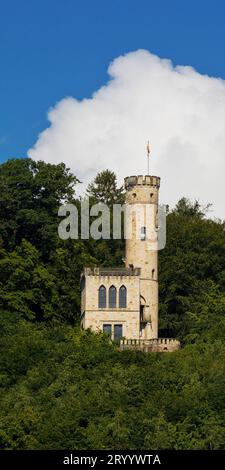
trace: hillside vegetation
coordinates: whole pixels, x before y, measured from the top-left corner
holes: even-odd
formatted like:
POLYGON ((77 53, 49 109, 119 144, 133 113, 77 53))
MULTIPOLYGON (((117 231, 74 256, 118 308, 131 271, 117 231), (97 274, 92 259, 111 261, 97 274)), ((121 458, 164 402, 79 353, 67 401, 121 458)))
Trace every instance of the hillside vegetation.
MULTIPOLYGON (((180 338, 182 350, 169 354, 148 354, 130 351, 120 352, 116 344, 110 344, 106 336, 79 330, 80 302, 80 272, 84 266, 104 265, 109 266, 122 265, 124 240, 60 240, 57 231, 60 220, 57 214, 61 201, 74 202, 80 213, 80 201, 75 192, 78 181, 63 164, 52 165, 20 158, 0 165, 0 347, 0 445, 3 449, 224 449, 225 445, 225 259, 225 223, 207 218, 207 212, 199 203, 181 199, 167 217, 167 247, 159 253, 160 308, 160 335, 180 338)), ((98 175, 88 189, 92 203, 106 201, 110 206, 115 202, 123 202, 123 190, 116 185, 116 176, 107 170, 98 175)))

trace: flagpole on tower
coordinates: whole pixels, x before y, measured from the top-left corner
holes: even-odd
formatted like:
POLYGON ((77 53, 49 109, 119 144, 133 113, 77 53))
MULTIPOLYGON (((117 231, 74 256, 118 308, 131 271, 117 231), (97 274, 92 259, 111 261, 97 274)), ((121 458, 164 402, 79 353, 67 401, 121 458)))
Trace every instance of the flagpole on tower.
POLYGON ((147 145, 147 173, 149 176, 149 164, 150 150, 150 145, 148 140, 147 145))

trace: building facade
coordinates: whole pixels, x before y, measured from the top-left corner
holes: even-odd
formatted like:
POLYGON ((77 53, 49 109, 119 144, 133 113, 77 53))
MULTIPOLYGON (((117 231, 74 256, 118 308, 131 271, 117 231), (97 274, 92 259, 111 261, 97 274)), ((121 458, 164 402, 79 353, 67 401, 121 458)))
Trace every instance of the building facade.
POLYGON ((125 265, 122 269, 118 267, 110 268, 85 268, 81 276, 81 325, 83 329, 89 328, 96 332, 101 331, 107 333, 112 340, 119 341, 122 349, 140 349, 148 351, 172 351, 181 347, 176 339, 158 339, 158 251, 157 247, 158 241, 158 196, 160 185, 160 177, 145 175, 125 177, 125 208, 126 212, 125 223, 126 242, 125 247, 125 265))

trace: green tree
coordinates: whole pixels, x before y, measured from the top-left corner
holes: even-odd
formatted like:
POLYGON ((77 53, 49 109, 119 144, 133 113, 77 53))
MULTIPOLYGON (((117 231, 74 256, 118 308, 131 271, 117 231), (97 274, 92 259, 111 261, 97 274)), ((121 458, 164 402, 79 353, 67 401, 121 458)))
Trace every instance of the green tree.
POLYGON ((0 289, 0 306, 4 309, 19 313, 27 319, 38 321, 52 319, 52 317, 57 317, 57 307, 59 296, 55 284, 55 278, 48 270, 40 260, 39 254, 36 248, 27 241, 23 240, 20 245, 12 252, 7 253, 4 249, 0 251, 0 268, 1 272, 0 289))
POLYGON ((87 188, 87 195, 92 198, 94 203, 104 203, 110 206, 117 203, 122 205, 124 202, 124 191, 122 186, 120 187, 117 186, 117 178, 114 172, 107 169, 97 174, 93 182, 90 183, 87 188))
POLYGON ((200 289, 201 282, 204 290, 205 280, 213 280, 218 285, 219 289, 225 290, 225 237, 224 232, 225 226, 224 222, 207 219, 198 203, 193 204, 183 199, 167 217, 167 241, 165 249, 159 252, 159 278, 160 300, 160 314, 159 312, 161 334, 168 336, 178 336, 183 337, 185 324, 184 320, 185 312, 190 310, 192 296, 196 296, 196 289, 200 289))
POLYGON ((7 249, 12 250, 21 243, 22 239, 26 239, 38 248, 43 258, 47 259, 52 248, 57 244, 58 236, 57 230, 58 226, 58 209, 60 204, 64 201, 69 201, 73 200, 75 192, 75 185, 78 180, 63 163, 56 165, 47 164, 41 161, 37 162, 27 158, 22 159, 12 159, 0 165, 0 234, 1 244, 7 249))

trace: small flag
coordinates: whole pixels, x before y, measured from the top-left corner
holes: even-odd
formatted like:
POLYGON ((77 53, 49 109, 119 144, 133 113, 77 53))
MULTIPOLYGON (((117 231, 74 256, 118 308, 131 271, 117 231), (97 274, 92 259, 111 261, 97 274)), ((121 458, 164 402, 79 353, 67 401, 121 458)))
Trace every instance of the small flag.
POLYGON ((149 157, 150 153, 150 145, 148 140, 147 147, 147 154, 149 157))

